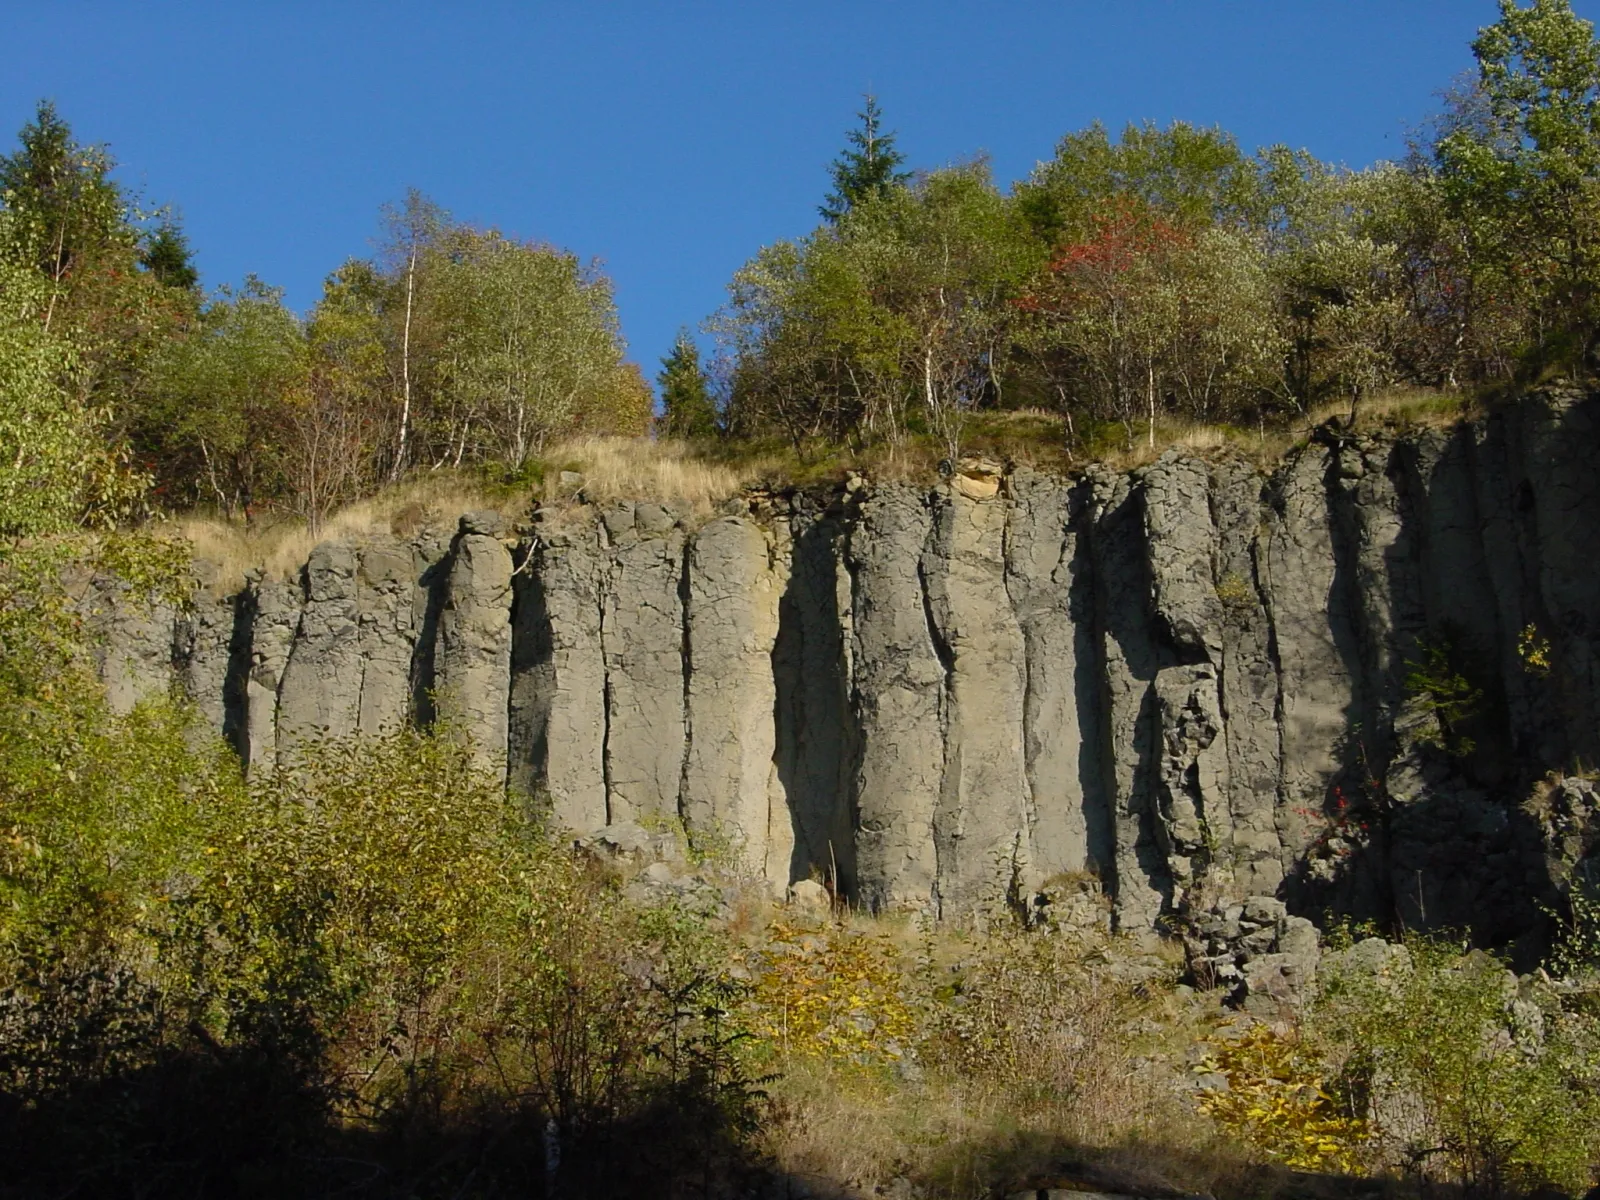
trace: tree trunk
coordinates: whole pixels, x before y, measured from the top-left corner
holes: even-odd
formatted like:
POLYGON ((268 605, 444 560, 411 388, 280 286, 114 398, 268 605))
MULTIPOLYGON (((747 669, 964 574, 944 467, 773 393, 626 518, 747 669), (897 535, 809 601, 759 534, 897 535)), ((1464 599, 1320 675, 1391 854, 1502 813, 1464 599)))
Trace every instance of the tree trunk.
POLYGON ((409 346, 413 314, 415 277, 417 256, 416 246, 413 242, 407 270, 407 292, 402 344, 402 385, 403 399, 397 451, 390 477, 392 482, 397 481, 404 468, 408 448, 409 420, 411 405, 411 379, 409 365, 409 346))

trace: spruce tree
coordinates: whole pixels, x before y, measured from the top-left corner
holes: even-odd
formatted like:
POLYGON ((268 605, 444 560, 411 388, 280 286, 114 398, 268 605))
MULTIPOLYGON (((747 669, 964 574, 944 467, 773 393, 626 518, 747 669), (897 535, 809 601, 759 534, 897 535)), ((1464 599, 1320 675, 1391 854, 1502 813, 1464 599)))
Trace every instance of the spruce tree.
POLYGON ((680 330, 672 350, 662 361, 662 369, 657 378, 660 387, 663 407, 662 425, 666 435, 691 439, 713 437, 717 432, 715 405, 711 397, 709 384, 700 363, 699 352, 688 331, 680 330))
POLYGON ((0 203, 10 215, 7 248, 35 263, 42 272, 59 283, 77 260, 116 245, 129 246, 136 234, 127 222, 123 195, 109 176, 114 163, 102 149, 77 143, 68 124, 60 117, 51 101, 40 101, 35 119, 20 131, 20 148, 10 156, 0 155, 0 203))
POLYGON ((833 189, 819 211, 826 220, 835 224, 864 199, 905 183, 911 174, 899 170, 906 157, 895 148, 895 132, 882 130, 882 114, 874 95, 866 93, 864 109, 857 113, 861 126, 847 134, 848 147, 830 166, 833 189))
POLYGON ((193 289, 198 285, 199 275, 192 261, 192 253, 186 236, 176 222, 165 219, 149 233, 139 256, 141 265, 163 284, 182 289, 193 289))

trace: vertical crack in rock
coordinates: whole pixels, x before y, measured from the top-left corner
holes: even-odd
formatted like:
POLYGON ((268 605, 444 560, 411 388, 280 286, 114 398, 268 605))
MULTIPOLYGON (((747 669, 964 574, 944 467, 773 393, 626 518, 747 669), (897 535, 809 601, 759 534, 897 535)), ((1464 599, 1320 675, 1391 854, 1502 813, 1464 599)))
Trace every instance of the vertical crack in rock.
POLYGON ((846 552, 855 583, 852 601, 853 706, 860 739, 856 781, 858 886, 861 899, 871 910, 893 907, 927 908, 936 905, 937 866, 933 840, 933 805, 942 785, 945 750, 941 708, 946 672, 931 641, 920 576, 920 562, 932 524, 922 496, 912 488, 890 484, 877 490, 863 505, 860 519, 850 530, 846 552))
POLYGON ((1321 832, 1332 785, 1342 767, 1351 724, 1359 720, 1358 682, 1361 666, 1349 590, 1350 566, 1334 536, 1328 481, 1336 466, 1328 446, 1316 442, 1295 453, 1272 477, 1266 541, 1266 587, 1280 668, 1283 746, 1280 789, 1276 814, 1283 871, 1291 872, 1321 832))
POLYGON ((966 495, 957 481, 936 493, 932 526, 920 569, 929 632, 945 674, 942 722, 946 750, 940 802, 933 826, 939 858, 940 905, 960 910, 991 906, 1017 898, 1030 881, 1027 861, 1029 792, 1024 751, 1026 645, 1008 595, 1004 551, 1008 504, 999 496, 966 495))
POLYGON ((362 665, 359 641, 355 549, 346 542, 325 542, 313 548, 302 575, 302 607, 278 691, 276 746, 279 764, 291 762, 300 744, 326 737, 346 737, 357 732, 362 665))
POLYGON ((411 705, 410 672, 415 650, 416 630, 414 608, 417 586, 415 553, 411 545, 391 539, 377 539, 360 546, 356 574, 356 595, 359 625, 360 687, 357 703, 357 727, 362 733, 382 735, 396 731, 405 725, 411 705))
POLYGON ((597 525, 584 520, 569 529, 542 529, 525 547, 526 561, 515 579, 511 694, 508 713, 509 755, 508 780, 515 791, 547 802, 551 817, 560 827, 586 833, 607 823, 605 759, 607 688, 601 633, 601 587, 597 525))
POLYGON ((1274 811, 1281 784, 1281 675, 1261 557, 1264 552, 1263 478, 1248 462, 1226 461, 1212 472, 1211 507, 1216 534, 1215 585, 1220 608, 1222 653, 1218 697, 1222 715, 1228 774, 1226 819, 1216 831, 1218 861, 1213 880, 1220 895, 1232 900, 1259 894, 1273 895, 1285 877, 1274 811))
POLYGON ((778 611, 778 627, 772 651, 774 688, 775 765, 794 844, 789 879, 826 879, 840 896, 857 899, 852 783, 856 772, 857 738, 851 704, 850 626, 853 580, 843 553, 851 517, 843 501, 823 508, 804 494, 794 497, 795 511, 789 522, 789 565, 778 611))
POLYGON ((1145 546, 1142 479, 1101 470, 1092 475, 1095 492, 1094 555, 1105 691, 1107 790, 1114 799, 1115 881, 1115 915, 1121 927, 1148 927, 1172 902, 1173 884, 1158 830, 1156 784, 1159 753, 1158 710, 1153 684, 1161 667, 1177 665, 1175 653, 1161 644, 1150 608, 1153 589, 1145 546))
POLYGON ((929 582, 929 555, 939 555, 939 513, 936 509, 916 565, 916 578, 926 638, 935 656, 940 673, 935 694, 940 770, 930 820, 935 860, 932 896, 935 915, 942 917, 948 907, 956 903, 960 873, 960 853, 964 822, 956 786, 961 770, 961 741, 951 737, 950 721, 954 675, 954 654, 933 612, 934 602, 929 582))
POLYGON ((1224 655, 1222 595, 1217 586, 1214 557, 1219 540, 1214 521, 1210 471, 1203 461, 1170 450, 1143 473, 1144 540, 1150 578, 1152 611, 1179 663, 1159 667, 1154 681, 1159 762, 1156 778, 1155 831, 1173 887, 1172 903, 1180 905, 1207 876, 1224 840, 1231 840, 1231 815, 1227 802, 1229 788, 1219 681, 1224 655))
POLYGON ((685 749, 682 798, 683 816, 692 836, 714 831, 734 847, 749 867, 780 889, 789 882, 794 830, 786 818, 774 826, 775 687, 773 656, 785 570, 780 569, 768 534, 746 516, 729 516, 705 524, 690 541, 685 556, 685 626, 694 661, 685 663, 685 702, 689 731, 685 749))
POLYGON ((613 821, 678 817, 686 740, 684 693, 684 611, 681 591, 685 534, 674 513, 657 503, 616 504, 601 513, 612 548, 602 624, 608 685, 608 728, 607 735, 608 811, 613 821))
POLYGON ((303 593, 299 586, 267 579, 260 570, 251 573, 248 584, 250 619, 250 670, 246 693, 246 764, 273 767, 278 755, 277 730, 280 686, 299 625, 303 593))
POLYGON ((218 731, 236 749, 241 747, 240 729, 242 718, 242 672, 247 668, 240 652, 240 594, 224 595, 219 592, 217 566, 199 560, 193 565, 194 575, 189 606, 176 614, 172 659, 183 695, 195 705, 196 712, 207 727, 218 731))
POLYGON ((476 761, 484 770, 506 777, 508 730, 507 698, 511 683, 512 555, 499 538, 505 526, 498 513, 477 512, 462 517, 452 551, 445 598, 438 622, 436 706, 439 720, 470 746, 476 761))
POLYGON ((694 651, 690 598, 690 573, 694 541, 687 540, 678 571, 677 591, 680 619, 679 635, 681 700, 683 717, 683 737, 674 810, 693 843, 698 835, 703 844, 713 837, 720 841, 717 817, 709 805, 701 814, 694 811, 697 806, 690 795, 689 782, 690 762, 694 744, 694 711, 689 699, 694 673, 693 657, 694 651))
POLYGON ((452 559, 451 542, 441 536, 423 536, 414 545, 414 576, 416 580, 412 608, 415 635, 410 671, 410 714, 412 722, 419 728, 428 728, 435 723, 440 618, 446 602, 452 559))

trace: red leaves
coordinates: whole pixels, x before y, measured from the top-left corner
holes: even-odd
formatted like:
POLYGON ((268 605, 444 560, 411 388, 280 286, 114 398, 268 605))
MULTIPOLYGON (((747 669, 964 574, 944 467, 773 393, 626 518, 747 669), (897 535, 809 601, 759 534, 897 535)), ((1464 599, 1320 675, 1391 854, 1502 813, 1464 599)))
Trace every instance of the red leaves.
POLYGON ((1050 263, 1039 288, 1012 301, 1014 308, 1032 313, 1058 309, 1070 303, 1073 294, 1083 289, 1107 286, 1139 269, 1163 270, 1172 255, 1192 247, 1194 240, 1191 231, 1161 216, 1145 204, 1127 196, 1117 198, 1107 210, 1093 216, 1091 233, 1085 239, 1062 246, 1050 263))

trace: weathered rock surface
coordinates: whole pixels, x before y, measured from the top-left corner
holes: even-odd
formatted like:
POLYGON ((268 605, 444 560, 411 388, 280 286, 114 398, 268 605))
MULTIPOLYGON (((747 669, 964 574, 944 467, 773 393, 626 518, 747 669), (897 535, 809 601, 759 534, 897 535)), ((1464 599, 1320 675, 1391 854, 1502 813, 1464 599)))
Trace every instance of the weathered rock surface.
POLYGON ((1600 806, 1577 774, 1600 758, 1600 486, 1600 400, 1554 387, 1457 428, 1358 438, 1326 426, 1272 469, 1174 451, 1131 473, 1096 466, 1074 480, 968 464, 936 489, 851 479, 843 488, 736 500, 709 522, 645 501, 596 508, 581 501, 515 529, 496 513, 468 514, 456 530, 319 546, 291 583, 253 576, 237 596, 202 588, 188 610, 136 605, 112 580, 91 585, 103 676, 118 708, 179 686, 252 764, 290 759, 306 739, 446 720, 509 785, 573 831, 679 819, 702 844, 730 848, 775 888, 814 878, 851 902, 953 913, 995 905, 1047 908, 1091 876, 1123 927, 1147 926, 1169 914, 1270 895, 1301 915, 1335 911, 1410 927, 1470 926, 1498 945, 1538 938, 1546 905, 1600 856, 1600 806), (1443 708, 1419 664, 1462 683, 1463 709, 1443 708))

